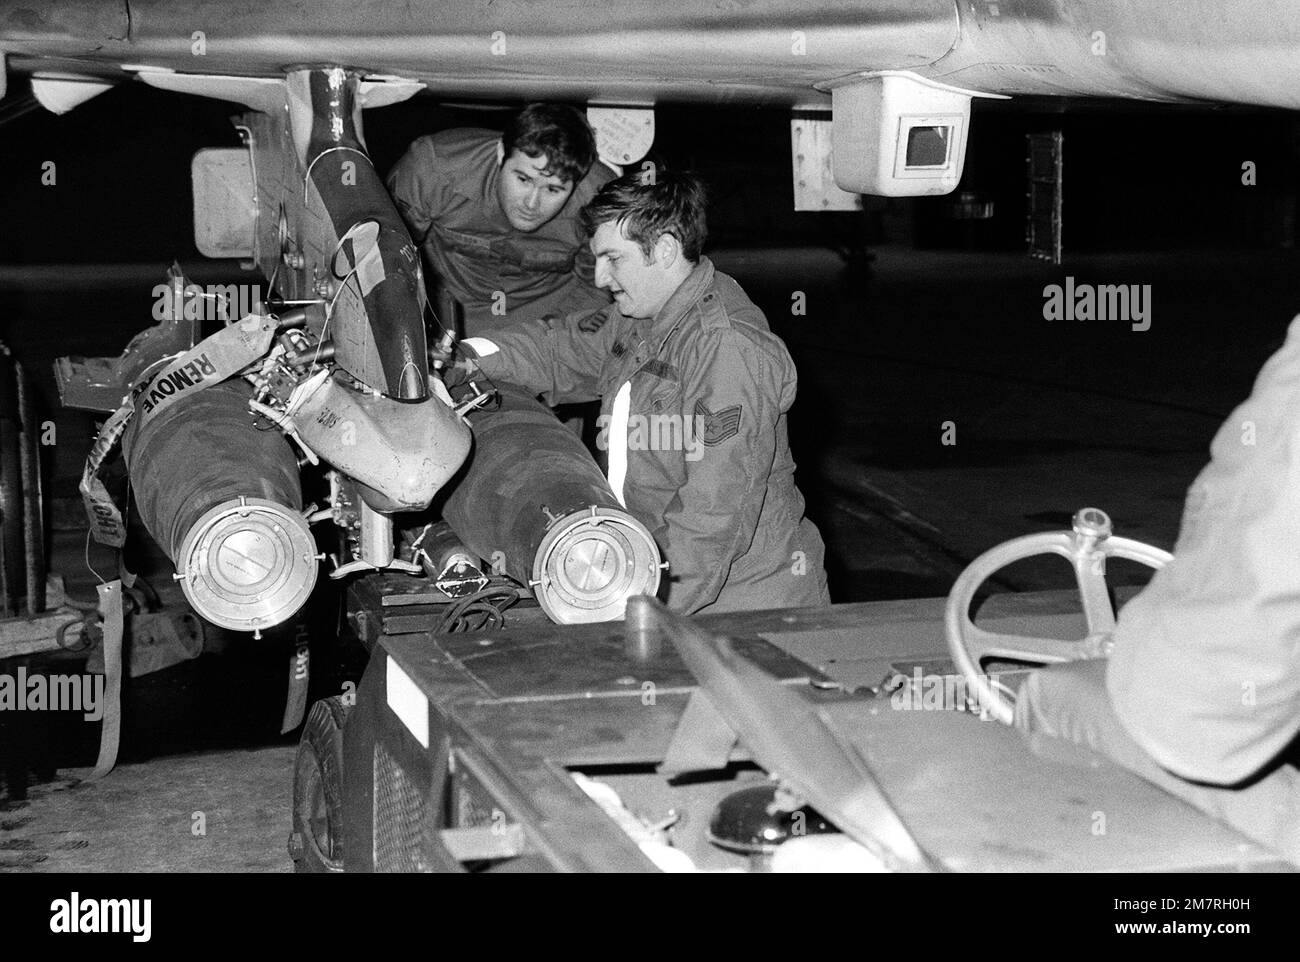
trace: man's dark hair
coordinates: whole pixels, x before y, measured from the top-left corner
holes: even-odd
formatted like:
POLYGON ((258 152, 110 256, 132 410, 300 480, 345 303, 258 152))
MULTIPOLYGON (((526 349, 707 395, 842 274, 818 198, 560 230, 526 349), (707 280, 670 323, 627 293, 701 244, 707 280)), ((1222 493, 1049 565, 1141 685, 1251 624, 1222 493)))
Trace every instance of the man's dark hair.
POLYGON ((585 177, 595 161, 597 154, 595 136, 585 117, 574 108, 560 104, 535 103, 529 105, 514 118, 503 133, 503 147, 507 158, 516 149, 533 158, 545 155, 548 166, 541 172, 547 176, 556 176, 575 185, 585 177))
POLYGON ((603 223, 613 221, 619 225, 625 237, 637 243, 648 259, 654 244, 665 233, 673 235, 679 242, 686 260, 697 262, 707 237, 706 208, 706 191, 700 179, 693 174, 682 172, 662 172, 648 176, 642 171, 635 171, 605 185, 583 209, 581 215, 584 228, 591 235, 603 223))

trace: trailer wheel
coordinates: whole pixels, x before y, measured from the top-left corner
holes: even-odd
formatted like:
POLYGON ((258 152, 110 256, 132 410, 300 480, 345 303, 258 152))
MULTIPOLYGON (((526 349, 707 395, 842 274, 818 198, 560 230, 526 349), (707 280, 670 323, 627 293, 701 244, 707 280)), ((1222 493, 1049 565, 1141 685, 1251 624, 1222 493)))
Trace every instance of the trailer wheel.
POLYGON ((289 839, 289 850, 297 872, 310 873, 343 872, 342 801, 342 730, 349 710, 339 695, 314 702, 306 721, 295 761, 293 796, 293 829, 289 839))

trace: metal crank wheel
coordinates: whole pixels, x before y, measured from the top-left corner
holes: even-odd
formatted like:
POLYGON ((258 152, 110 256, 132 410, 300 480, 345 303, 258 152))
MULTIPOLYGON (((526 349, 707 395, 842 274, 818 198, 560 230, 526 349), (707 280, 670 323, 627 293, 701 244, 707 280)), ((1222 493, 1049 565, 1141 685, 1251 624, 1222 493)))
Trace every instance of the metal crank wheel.
POLYGON ((960 574, 949 595, 944 618, 949 651, 982 709, 1004 724, 1013 723, 1015 700, 983 674, 982 661, 993 659, 1045 664, 1107 656, 1111 649, 1116 616, 1110 602, 1105 575, 1105 558, 1116 557, 1140 562, 1158 570, 1173 558, 1170 553, 1142 542, 1113 536, 1109 515, 1097 508, 1083 508, 1073 516, 1073 531, 1031 535, 1011 540, 980 555, 960 574), (1077 642, 994 633, 977 628, 968 614, 975 594, 988 578, 1011 563, 1040 554, 1057 554, 1071 561, 1080 593, 1088 634, 1077 642))

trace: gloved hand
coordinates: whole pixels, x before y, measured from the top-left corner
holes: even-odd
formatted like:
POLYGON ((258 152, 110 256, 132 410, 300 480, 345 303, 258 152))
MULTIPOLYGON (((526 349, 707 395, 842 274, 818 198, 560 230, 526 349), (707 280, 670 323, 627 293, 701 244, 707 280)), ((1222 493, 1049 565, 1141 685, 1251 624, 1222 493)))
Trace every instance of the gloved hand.
POLYGON ((473 351, 456 342, 441 341, 429 347, 429 358, 432 366, 440 372, 443 381, 449 390, 467 383, 478 371, 473 355, 473 351))

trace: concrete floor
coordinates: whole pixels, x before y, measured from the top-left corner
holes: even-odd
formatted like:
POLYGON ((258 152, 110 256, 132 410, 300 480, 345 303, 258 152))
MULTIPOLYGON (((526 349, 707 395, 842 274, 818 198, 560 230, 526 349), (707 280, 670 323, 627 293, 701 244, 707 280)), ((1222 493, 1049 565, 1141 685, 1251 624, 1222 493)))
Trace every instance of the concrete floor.
POLYGON ((224 752, 167 756, 117 767, 103 782, 77 784, 67 777, 32 787, 27 801, 0 801, 0 871, 75 872, 284 872, 292 870, 285 845, 289 832, 293 746, 284 746, 224 752))
MULTIPOLYGON (((942 596, 965 563, 989 546, 1019 535, 1065 527, 1072 512, 1087 503, 1111 511, 1118 532, 1169 548, 1176 535, 1184 490, 1207 458, 1208 441, 1282 338, 1300 300, 1296 252, 1196 252, 1075 257, 1058 269, 1012 254, 879 250, 871 270, 849 269, 829 250, 717 251, 714 262, 741 282, 786 341, 800 369, 800 391, 790 422, 801 487, 828 544, 832 594, 836 601, 942 596), (1070 275, 1082 282, 1152 284, 1152 329, 1134 333, 1124 321, 1050 322, 1043 319, 1043 287, 1070 275), (955 425, 956 445, 942 444, 945 421, 955 425), (808 306, 803 316, 789 311, 799 292, 808 306)), ((238 638, 224 651, 141 681, 123 744, 124 764, 102 783, 72 788, 60 780, 32 787, 26 800, 0 799, 0 870, 176 870, 285 871, 292 742, 278 735, 284 662, 238 638), (194 812, 206 813, 207 836, 189 832, 194 812)), ((48 362, 58 353, 114 354, 148 319, 148 271, 81 271, 59 281, 10 268, 0 271, 0 292, 10 306, 0 333, 41 379, 47 402, 52 399, 48 362), (95 324, 75 322, 93 309, 95 324)), ((92 432, 89 416, 62 411, 50 465, 53 495, 70 496, 92 432)), ((1063 563, 1019 564, 1002 578, 1004 588, 1061 587, 1072 581, 1063 563)), ((75 595, 94 596, 76 532, 67 532, 55 563, 75 595)), ((93 742, 83 731, 58 765, 85 764, 93 742)), ((1115 569, 1117 583, 1141 583, 1146 573, 1115 569)))

